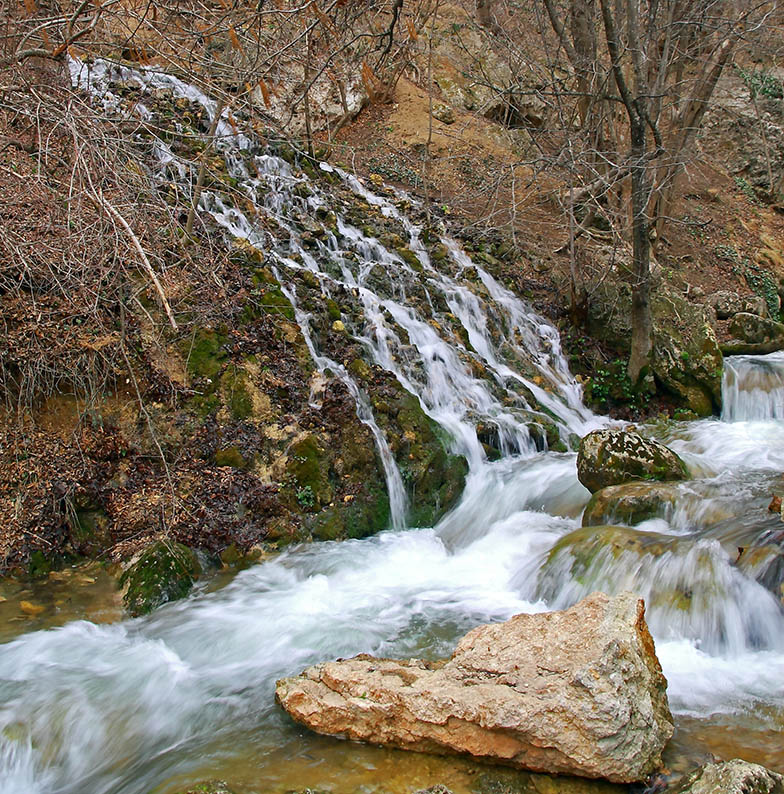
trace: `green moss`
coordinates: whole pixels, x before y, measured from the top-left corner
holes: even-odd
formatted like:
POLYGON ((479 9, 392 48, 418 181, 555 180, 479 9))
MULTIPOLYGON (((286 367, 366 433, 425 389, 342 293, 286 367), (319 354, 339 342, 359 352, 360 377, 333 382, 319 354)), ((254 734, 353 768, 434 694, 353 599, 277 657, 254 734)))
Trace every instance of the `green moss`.
POLYGON ((413 251, 408 246, 400 246, 395 249, 398 254, 414 271, 419 273, 423 272, 423 267, 419 259, 413 251))
POLYGON ((449 252, 446 246, 442 243, 439 242, 432 246, 430 253, 430 257, 434 264, 438 264, 446 260, 449 256, 449 252))
POLYGON ((287 466, 287 473, 295 485, 295 494, 309 487, 313 497, 313 506, 328 503, 332 498, 332 489, 329 479, 329 461, 326 453, 314 435, 310 435, 291 447, 289 451, 289 460, 287 466))
POLYGON ((42 578, 47 576, 52 569, 51 561, 47 559, 43 552, 38 550, 31 553, 28 568, 28 572, 31 577, 36 578, 42 578))
POLYGON ((186 546, 168 541, 157 541, 143 551, 138 560, 125 570, 120 578, 120 586, 125 588, 123 602, 128 612, 133 616, 146 614, 165 603, 185 597, 202 571, 194 552, 186 546))
POLYGON ((225 467, 223 466, 239 469, 243 469, 247 468, 248 464, 236 446, 232 446, 220 450, 215 453, 214 460, 216 466, 225 467))
POLYGON ((189 402, 190 406, 200 417, 204 418, 217 411, 221 404, 220 399, 216 393, 211 392, 206 394, 198 394, 193 396, 189 402))
POLYGON ((351 538, 361 538, 370 536, 388 528, 390 524, 390 509, 388 496, 384 485, 378 483, 370 485, 362 496, 354 499, 345 510, 344 521, 346 537, 351 538))
POLYGON ((224 374, 221 380, 224 389, 226 402, 234 419, 239 420, 247 419, 253 412, 253 400, 248 386, 247 377, 242 370, 232 367, 224 374))
POLYGON ((254 286, 260 286, 268 284, 274 285, 278 285, 277 279, 269 268, 264 267, 262 268, 257 268, 254 272, 252 279, 254 286))
POLYGON ((101 508, 84 508, 76 509, 71 522, 71 539, 74 546, 81 554, 101 553, 110 542, 109 533, 109 518, 101 508))
POLYGON ((372 371, 369 365, 362 358, 356 358, 350 362, 347 368, 350 374, 354 377, 362 381, 367 381, 371 378, 372 371))
POLYGON ((389 502, 385 487, 382 483, 375 482, 366 485, 350 502, 336 505, 320 512, 312 522, 311 531, 313 537, 319 540, 336 540, 348 538, 356 539, 370 536, 390 527, 390 513, 389 502))
POLYGON ((341 319, 342 314, 339 306, 335 300, 329 297, 326 301, 326 306, 329 318, 334 321, 341 319))
POLYGON ((279 315, 284 317, 289 320, 293 320, 295 316, 294 308, 279 286, 269 285, 262 293, 259 299, 259 305, 268 315, 279 315))
POLYGON ((300 277, 303 283, 308 287, 312 289, 319 289, 319 283, 318 279, 314 273, 308 270, 304 270, 300 272, 300 277))
POLYGON ((343 518, 343 511, 336 506, 322 511, 316 518, 311 526, 311 532, 314 539, 325 541, 336 540, 341 539, 345 537, 345 526, 343 518))
POLYGON ((191 376, 214 379, 220 372, 227 355, 223 347, 226 341, 226 337, 213 330, 205 329, 198 329, 194 335, 190 349, 185 351, 187 358, 187 366, 191 376))

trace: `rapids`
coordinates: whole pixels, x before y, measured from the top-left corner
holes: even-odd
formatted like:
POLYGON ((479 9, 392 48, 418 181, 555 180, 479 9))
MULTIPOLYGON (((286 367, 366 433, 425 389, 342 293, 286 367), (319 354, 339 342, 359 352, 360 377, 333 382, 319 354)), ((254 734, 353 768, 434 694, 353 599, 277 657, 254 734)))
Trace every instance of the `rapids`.
MULTIPOLYGON (((304 246, 299 222, 333 201, 323 188, 225 123, 219 148, 231 174, 256 209, 255 219, 214 191, 205 190, 200 208, 228 233, 264 249, 292 305, 315 364, 326 376, 343 379, 356 401, 359 418, 371 429, 383 461, 393 508, 392 528, 367 540, 297 546, 243 572, 221 587, 205 588, 144 618, 102 624, 86 619, 84 607, 73 607, 69 623, 25 633, 9 623, 0 652, 0 793, 5 794, 166 794, 205 778, 226 777, 241 792, 280 792, 304 787, 338 791, 406 791, 443 781, 459 792, 471 791, 474 771, 468 763, 371 748, 305 735, 273 703, 274 681, 319 660, 368 652, 380 655, 437 657, 449 654, 458 636, 479 623, 506 619, 515 613, 565 607, 595 589, 642 592, 679 729, 671 762, 725 749, 784 771, 784 750, 768 737, 781 729, 784 710, 784 614, 774 596, 736 566, 737 547, 763 540, 781 524, 766 508, 784 470, 783 355, 727 359, 723 419, 642 428, 677 449, 697 477, 679 486, 675 509, 630 531, 640 536, 640 553, 617 555, 599 548, 577 577, 568 551, 555 552, 555 544, 577 529, 589 494, 576 479, 575 452, 548 452, 530 433, 531 416, 553 419, 567 448, 577 436, 609 422, 588 412, 561 352, 557 331, 477 264, 444 232, 440 238, 447 255, 436 264, 428 255, 409 200, 378 197, 350 174, 322 165, 343 187, 396 223, 423 267, 417 273, 394 251, 350 223, 336 204, 334 229, 325 229, 315 248, 304 246), (372 361, 391 372, 443 429, 471 467, 462 500, 436 527, 408 528, 400 473, 364 394, 347 370, 324 349, 287 273, 310 269, 327 297, 341 287, 352 292, 363 311, 347 328, 372 361), (503 455, 489 461, 478 433, 491 425, 503 455), (256 222, 259 215, 278 224, 280 240, 256 222), (307 197, 294 189, 309 182, 307 197)), ((160 73, 98 63, 89 68, 72 61, 73 80, 114 113, 120 101, 109 92, 110 79, 165 89, 214 109, 198 90, 160 73)), ((191 164, 177 160, 163 142, 155 143, 153 178, 190 180, 191 164)))

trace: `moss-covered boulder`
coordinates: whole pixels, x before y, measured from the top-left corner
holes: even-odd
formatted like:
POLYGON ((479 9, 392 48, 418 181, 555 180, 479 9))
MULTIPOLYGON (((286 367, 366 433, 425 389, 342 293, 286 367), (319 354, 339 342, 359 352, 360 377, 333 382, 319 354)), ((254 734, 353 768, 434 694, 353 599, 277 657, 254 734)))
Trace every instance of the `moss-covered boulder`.
POLYGON ((739 759, 734 759, 729 761, 705 764, 689 775, 675 790, 675 794, 784 794, 784 776, 759 765, 739 759))
POLYGON ((677 486, 667 483, 632 482, 605 487, 594 493, 584 511, 582 522, 584 527, 618 523, 626 525, 635 525, 652 518, 664 518, 674 507, 677 497, 677 486))
MULTIPOLYGON (((721 385, 723 358, 711 321, 712 311, 700 304, 691 303, 664 283, 656 283, 652 299, 653 341, 651 371, 660 386, 678 399, 681 405, 691 410, 699 416, 709 415, 721 408, 721 385)), ((597 289, 588 308, 588 331, 592 336, 615 349, 621 354, 628 355, 631 336, 631 289, 628 284, 607 282, 597 289)))
POLYGON ((674 481, 686 479, 689 475, 686 466, 676 453, 658 442, 628 431, 605 429, 591 432, 581 440, 577 461, 577 471, 580 482, 593 493, 605 487, 635 481, 674 481))
POLYGON ((327 451, 315 435, 309 434, 291 446, 288 453, 287 473, 293 480, 297 502, 301 507, 308 509, 329 503, 333 497, 333 490, 330 480, 330 463, 327 451))
POLYGON ((194 551, 186 546, 167 540, 159 540, 145 548, 125 569, 120 578, 120 586, 124 589, 123 602, 126 609, 132 616, 143 615, 168 602, 180 599, 187 595, 201 572, 201 567, 194 551))
POLYGON ((595 589, 608 591, 608 580, 617 581, 617 565, 629 563, 636 569, 643 557, 659 558, 672 548, 679 540, 668 535, 639 531, 623 526, 600 526, 580 528, 562 537, 551 549, 540 571, 536 596, 548 600, 557 598, 566 583, 570 582, 589 592, 595 589))
POLYGON ((722 345, 722 350, 727 354, 764 354, 784 349, 784 324, 747 312, 741 312, 733 316, 729 324, 728 331, 735 339, 722 345))
POLYGON ((665 290, 658 290, 652 301, 654 336, 651 366, 655 378, 668 392, 679 397, 684 406, 700 416, 706 416, 721 409, 721 386, 723 358, 709 315, 704 306, 692 303, 679 294, 665 290))

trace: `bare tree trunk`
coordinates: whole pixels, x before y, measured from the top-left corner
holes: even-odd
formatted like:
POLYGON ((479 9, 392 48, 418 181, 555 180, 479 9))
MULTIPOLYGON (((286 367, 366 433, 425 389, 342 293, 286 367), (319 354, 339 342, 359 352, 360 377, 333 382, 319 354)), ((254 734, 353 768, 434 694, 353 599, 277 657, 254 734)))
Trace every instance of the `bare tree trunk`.
POLYGON ((650 296, 650 249, 648 207, 649 200, 648 167, 645 160, 646 150, 646 127, 644 119, 635 119, 631 125, 631 152, 632 158, 631 177, 633 264, 632 301, 631 312, 632 334, 628 373, 633 384, 638 385, 649 372, 652 347, 652 318, 650 296))

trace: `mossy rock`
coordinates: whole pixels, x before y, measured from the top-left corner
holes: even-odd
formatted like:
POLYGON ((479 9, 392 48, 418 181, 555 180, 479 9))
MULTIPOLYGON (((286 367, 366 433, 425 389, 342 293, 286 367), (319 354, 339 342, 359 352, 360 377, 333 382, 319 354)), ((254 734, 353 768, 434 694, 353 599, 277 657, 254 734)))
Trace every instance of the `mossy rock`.
POLYGON ((44 578, 51 572, 53 565, 51 560, 41 550, 37 550, 31 553, 28 565, 28 573, 31 578, 44 578))
POLYGON ((342 313, 340 308, 337 302, 333 298, 328 298, 325 303, 327 311, 329 318, 333 321, 337 321, 341 319, 342 313))
POLYGON ((389 528, 390 524, 390 510, 388 497, 384 483, 374 482, 362 489, 360 493, 352 496, 350 501, 337 504, 320 512, 310 524, 310 530, 313 537, 319 540, 338 540, 348 538, 354 539, 368 537, 389 528))
POLYGON ((666 483, 651 483, 637 482, 605 487, 594 493, 584 511, 582 522, 583 527, 606 525, 612 523, 617 523, 632 526, 653 518, 664 518, 674 508, 678 495, 676 486, 666 483))
POLYGON ((400 246, 394 249, 395 251, 415 272, 422 273, 424 269, 417 255, 407 246, 400 246))
POLYGON ((701 416, 707 416, 721 409, 721 387, 723 367, 723 358, 709 315, 704 306, 691 303, 682 296, 665 290, 658 290, 652 300, 652 308, 654 328, 654 341, 651 364, 653 373, 657 380, 668 392, 679 397, 684 406, 701 416))
POLYGON ((287 474, 294 483, 296 494, 303 494, 306 488, 313 497, 313 504, 300 504, 301 507, 309 508, 328 503, 333 499, 333 489, 329 479, 330 467, 329 455, 314 435, 308 435, 290 447, 288 451, 288 462, 286 468, 287 474))
POLYGON ((273 316, 279 315, 284 317, 289 320, 294 320, 295 316, 295 312, 294 308, 289 300, 284 294, 279 286, 273 285, 269 285, 262 293, 258 300, 260 308, 266 313, 273 316))
POLYGON ((237 469, 246 469, 249 465, 239 450, 236 446, 231 446, 226 448, 216 451, 214 458, 215 465, 221 467, 231 467, 237 469))
POLYGON ((195 377, 214 379, 219 374, 228 356, 223 348, 227 337, 211 329, 197 329, 189 348, 184 351, 187 358, 187 367, 190 374, 195 377))
POLYGON ((229 409, 233 420, 243 420, 253 415, 253 399, 247 375, 244 371, 234 366, 230 366, 221 378, 221 385, 225 402, 229 409))
POLYGON ((577 462, 578 480, 593 493, 610 485, 618 485, 632 481, 676 481, 688 478, 688 470, 677 454, 662 444, 627 431, 606 429, 591 432, 581 440, 577 462))
POLYGON ((182 544, 166 541, 157 541, 145 549, 125 570, 120 578, 119 583, 124 590, 123 599, 124 606, 130 615, 137 616, 143 615, 164 604, 187 596, 201 572, 201 567, 194 551, 182 544))
POLYGON ((640 559, 647 556, 657 558, 671 550, 679 541, 671 536, 657 533, 641 532, 625 526, 582 527, 562 537, 552 548, 540 572, 536 593, 537 597, 550 600, 558 596, 564 584, 564 575, 587 590, 601 589, 605 586, 607 577, 612 577, 613 568, 627 560, 635 562, 629 564, 638 565, 640 559))
MULTIPOLYGON (((720 411, 723 358, 712 324, 710 314, 704 305, 691 303, 665 284, 656 284, 651 303, 653 327, 653 346, 651 360, 651 371, 659 385, 677 399, 681 405, 702 416, 720 411)), ((589 315, 587 329, 590 335, 610 346, 623 356, 629 356, 631 335, 631 289, 629 284, 605 282, 596 289, 588 306, 589 315)))
POLYGON ((442 243, 437 241, 430 249, 429 254, 431 259, 434 264, 439 264, 447 260, 449 256, 449 249, 442 243))
POLYGON ((418 399, 413 395, 401 389, 397 404, 392 410, 395 416, 395 430, 399 432, 395 437, 395 452, 407 491, 410 505, 408 520, 412 526, 433 526, 456 502, 463 490, 468 466, 462 457, 448 454, 448 441, 439 425, 424 413, 418 399))
POLYGON ((771 352, 784 348, 784 324, 750 313, 742 312, 734 315, 729 324, 728 331, 735 338, 751 345, 763 347, 771 352))
POLYGON ((784 776, 760 765, 736 758, 729 761, 705 764, 689 775, 678 785, 673 794, 784 794, 784 776))
POLYGON ((87 507, 75 509, 71 523, 71 543, 75 551, 88 556, 99 554, 110 545, 111 529, 109 517, 101 507, 87 507))

